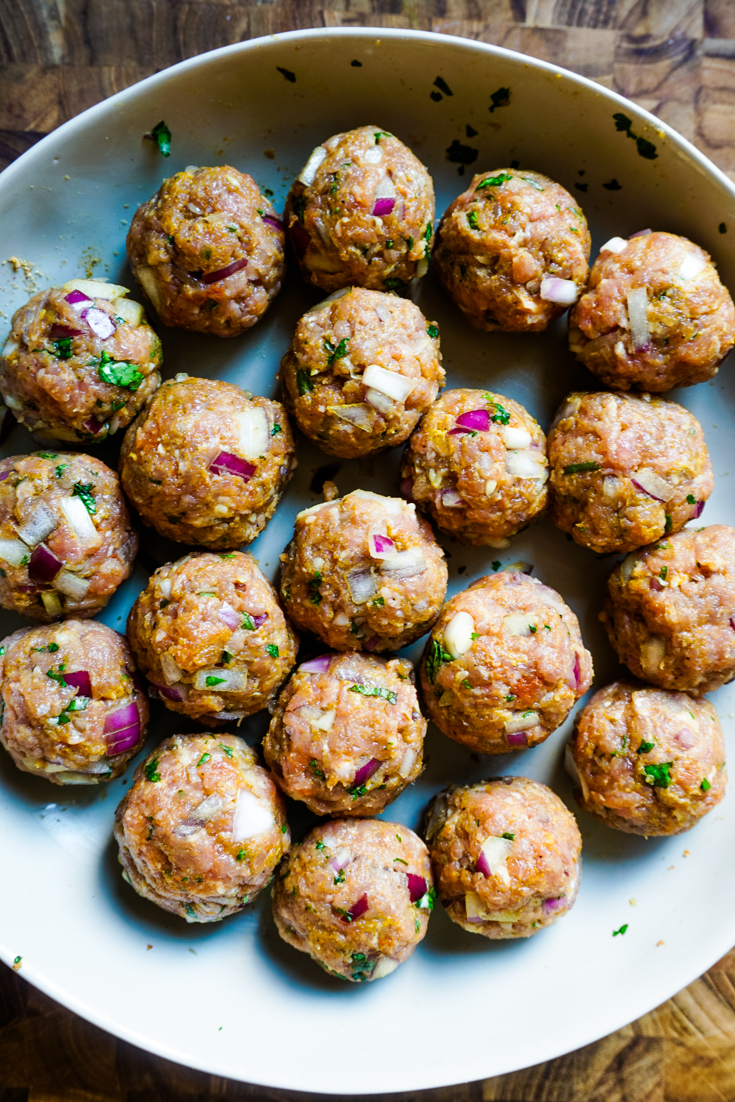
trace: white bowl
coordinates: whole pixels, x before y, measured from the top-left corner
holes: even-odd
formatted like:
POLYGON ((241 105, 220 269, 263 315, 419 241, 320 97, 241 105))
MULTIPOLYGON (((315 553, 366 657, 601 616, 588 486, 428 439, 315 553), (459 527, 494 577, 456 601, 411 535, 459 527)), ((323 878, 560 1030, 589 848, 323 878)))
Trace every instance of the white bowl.
MULTIPOLYGON (((111 841, 113 811, 129 779, 96 790, 62 789, 19 773, 0 752, 0 884, 0 952, 6 963, 22 955, 22 976, 87 1019, 139 1046, 215 1074, 277 1087, 342 1094, 415 1090, 495 1075, 548 1059, 598 1039, 662 1002, 709 967, 735 942, 735 829, 730 798, 686 836, 648 841, 611 831, 580 814, 586 864, 577 906, 556 926, 524 942, 492 943, 454 927, 437 906, 426 938, 413 957, 388 979, 364 986, 340 984, 278 939, 266 894, 249 912, 216 926, 189 926, 139 899, 122 880, 111 841)), ((366 29, 298 32, 244 43, 182 63, 86 111, 31 149, 0 176, 3 255, 31 261, 38 276, 0 268, 4 311, 8 316, 37 288, 86 270, 130 285, 123 240, 133 211, 167 176, 187 165, 232 163, 274 190, 277 207, 313 146, 334 132, 371 122, 396 134, 415 150, 435 178, 439 214, 476 171, 502 167, 514 160, 559 180, 582 202, 596 243, 649 226, 688 235, 712 253, 726 282, 735 287, 735 267, 720 222, 735 233, 735 192, 725 176, 665 125, 594 83, 541 62, 484 44, 431 34, 366 29), (174 135, 170 160, 141 136, 163 117, 174 135), (445 153, 454 141, 479 151, 463 178, 445 153), (655 159, 614 123, 616 112, 628 117, 632 132, 655 146, 655 159), (510 104, 490 110, 492 92, 509 87, 510 104), (440 93, 435 78, 442 77, 453 94, 440 93)), ((416 295, 420 306, 440 325, 449 386, 489 386, 524 403, 545 426, 568 389, 598 387, 573 361, 566 347, 564 322, 537 336, 488 335, 471 330, 429 275, 416 295)), ((526 560, 575 607, 595 658, 598 686, 615 676, 616 664, 596 618, 609 568, 543 520, 521 535, 507 553, 449 545, 451 593, 489 570, 491 560, 526 560)), ((240 339, 224 341, 168 330, 163 335, 167 374, 182 371, 228 379, 260 393, 275 393, 275 373, 298 315, 321 296, 292 277, 264 320, 240 339)), ((479 761, 432 730, 425 775, 384 816, 416 827, 428 798, 443 785, 510 771, 545 780, 573 807, 571 787, 560 767, 569 722, 543 745, 522 754, 479 761)), ((719 481, 702 522, 733 520, 733 481, 728 475, 735 425, 735 396, 729 364, 713 382, 676 394, 703 422, 719 481)), ((308 487, 315 468, 331 461, 301 442, 299 474, 254 553, 272 577, 298 508, 317 500, 308 487)), ((337 480, 343 492, 358 486, 395 493, 397 456, 343 464, 337 480)), ((146 576, 140 567, 102 617, 118 629, 146 576)), ((730 738, 733 693, 724 689, 714 696, 730 738)), ((159 711, 152 725, 152 741, 182 726, 159 711)), ((3 454, 32 450, 28 436, 18 428, 3 454)), ((263 716, 243 726, 255 738, 263 731, 263 716)), ((2 634, 16 628, 20 618, 3 613, 2 634)), ((292 804, 297 833, 307 818, 292 804)))

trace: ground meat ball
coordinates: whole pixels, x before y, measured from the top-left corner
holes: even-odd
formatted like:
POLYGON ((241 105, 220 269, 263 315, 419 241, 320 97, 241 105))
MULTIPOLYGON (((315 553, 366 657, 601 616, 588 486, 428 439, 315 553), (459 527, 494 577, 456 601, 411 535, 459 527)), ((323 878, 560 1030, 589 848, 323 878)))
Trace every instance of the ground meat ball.
POLYGON ((707 252, 687 239, 662 231, 626 240, 614 237, 603 249, 592 267, 588 290, 570 312, 569 345, 578 358, 604 384, 620 391, 635 388, 659 392, 704 381, 716 375, 719 365, 735 343, 735 307, 707 252))
POLYGON ((116 474, 98 460, 80 453, 43 452, 0 459, 0 604, 44 623, 66 615, 86 617, 98 613, 130 573, 138 545, 116 474))
POLYGON ((61 624, 21 629, 4 640, 0 652, 2 711, 1 742, 21 771, 44 776, 55 784, 95 784, 118 777, 143 746, 150 711, 125 637, 100 623, 71 619, 61 624))
POLYGON ((283 683, 296 660, 298 640, 279 607, 275 592, 249 554, 234 552, 223 556, 209 553, 190 554, 157 570, 131 609, 128 620, 128 636, 142 670, 169 709, 207 723, 239 720, 266 707, 283 683))
POLYGON ((723 799, 727 780, 724 740, 717 713, 710 701, 638 684, 618 681, 598 691, 575 718, 575 731, 568 751, 567 768, 578 786, 574 793, 580 806, 614 829, 647 836, 676 834, 690 829, 723 799))
POLYGON ((361 456, 404 442, 435 398, 445 378, 439 348, 439 331, 411 301, 380 292, 355 287, 340 291, 306 313, 299 322, 280 372, 285 402, 303 432, 326 453, 348 458, 361 456))
POLYGON ((469 932, 494 939, 525 938, 554 923, 574 906, 581 876, 581 836, 574 817, 551 788, 527 778, 510 776, 463 787, 451 786, 432 801, 427 814, 426 834, 438 893, 450 918, 469 932))
POLYGON ((133 273, 165 324, 224 337, 236 336, 256 323, 280 289, 285 272, 283 228, 271 203, 261 193, 251 177, 229 166, 210 168, 189 168, 164 181, 155 196, 136 210, 127 239, 127 252, 133 273))
POLYGON ((700 530, 686 529, 628 557, 614 569, 608 583, 608 595, 601 617, 618 657, 638 677, 665 689, 686 691, 698 694, 713 691, 735 678, 735 529, 722 525, 714 525, 700 530))
POLYGON ((280 788, 292 798, 302 800, 316 814, 368 816, 379 813, 421 774, 423 760, 423 741, 427 725, 420 712, 413 682, 413 666, 408 660, 397 658, 387 660, 357 653, 321 656, 302 664, 282 692, 263 746, 266 760, 280 788))
POLYGON ((505 571, 479 579, 446 603, 427 643, 421 665, 421 686, 428 715, 445 735, 479 753, 503 753, 541 743, 564 721, 572 706, 589 688, 592 676, 592 660, 582 641, 577 618, 555 590, 519 572, 505 571))
POLYGON ((442 548, 436 543, 428 523, 419 517, 413 504, 358 489, 339 500, 324 503, 297 514, 294 536, 281 558, 281 596, 288 616, 303 630, 312 632, 329 646, 339 650, 396 651, 427 632, 437 616, 446 593, 448 573, 442 548))
POLYGON ((699 515, 714 486, 711 464, 700 422, 681 405, 646 395, 602 393, 572 393, 558 412, 548 435, 548 455, 551 469, 549 503, 551 520, 578 543, 600 553, 628 552, 682 528, 687 521, 699 515))
POLYGON ((291 844, 283 801, 266 770, 258 765, 256 755, 241 738, 225 734, 174 736, 165 740, 136 768, 133 785, 117 808, 114 831, 124 878, 138 894, 190 922, 215 922, 243 909, 270 881, 274 868, 291 844))
POLYGON ((252 542, 267 525, 296 466, 295 447, 287 415, 280 403, 249 394, 231 383, 180 376, 164 384, 125 435, 121 455, 121 477, 124 490, 145 522, 163 535, 181 542, 225 550, 252 542))
POLYGON ((410 440, 403 457, 402 488, 450 537, 469 544, 508 547, 508 537, 515 535, 543 510, 546 500, 547 463, 545 435, 537 423, 522 406, 502 395, 467 389, 446 391, 433 405, 410 440))
POLYGON ((161 344, 139 304, 127 299, 127 288, 95 280, 77 279, 37 293, 13 315, 11 332, 0 356, 0 389, 4 401, 22 424, 44 441, 97 442, 127 426, 160 384, 161 344))
POLYGON ((425 935, 434 900, 429 855, 422 840, 403 824, 371 819, 334 820, 317 825, 293 850, 277 871, 273 894, 273 915, 281 937, 293 947, 308 954, 327 971, 347 980, 362 982, 383 978, 409 957, 425 935))
POLYGON ((433 183, 425 167, 397 137, 370 125, 331 137, 314 150, 288 194, 284 216, 304 280, 329 291, 352 285, 392 291, 425 274, 431 249, 435 205, 433 183))
POLYGON ((447 209, 438 228, 435 255, 436 271, 447 292, 474 327, 489 331, 534 332, 544 330, 574 302, 587 281, 590 237, 584 215, 573 197, 560 185, 538 172, 503 169, 474 176, 471 184, 447 209))

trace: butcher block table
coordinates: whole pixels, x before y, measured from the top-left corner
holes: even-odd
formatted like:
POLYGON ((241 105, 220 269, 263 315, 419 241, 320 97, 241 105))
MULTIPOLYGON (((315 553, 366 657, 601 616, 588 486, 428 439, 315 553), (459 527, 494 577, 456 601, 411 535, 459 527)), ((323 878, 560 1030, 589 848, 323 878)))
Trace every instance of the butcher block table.
MULTIPOLYGON (((679 130, 735 181, 735 0, 0 0, 0 167, 4 167, 43 136, 85 108, 143 78, 193 55, 249 38, 299 28, 361 25, 429 30, 493 43, 569 68, 628 97, 679 130)), ((403 1102, 644 1102, 733 1102, 735 1098, 735 949, 706 974, 667 1003, 603 1040, 553 1061, 498 1078, 431 1091, 385 1096, 403 1102)), ((22 977, 0 964, 0 1102, 208 1102, 215 1099, 315 1100, 318 1096, 250 1086, 184 1068, 148 1054, 92 1026, 26 984, 22 977)), ((427 1026, 435 1025, 442 1001, 438 990, 436 1007, 428 1009, 427 1026)), ((593 982, 605 983, 603 961, 593 982)), ((706 937, 706 916, 703 910, 702 936, 706 937)))

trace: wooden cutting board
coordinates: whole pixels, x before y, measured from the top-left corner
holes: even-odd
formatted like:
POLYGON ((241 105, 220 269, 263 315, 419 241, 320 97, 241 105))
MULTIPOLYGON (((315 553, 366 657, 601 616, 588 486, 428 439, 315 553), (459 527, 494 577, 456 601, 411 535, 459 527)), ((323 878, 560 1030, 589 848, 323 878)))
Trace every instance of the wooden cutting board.
MULTIPOLYGON (((50 131, 85 108, 156 71, 201 52, 255 36, 304 27, 363 25, 431 30, 499 44, 570 68, 626 95, 679 130, 735 180, 735 0, 276 0, 0 0, 0 169, 50 131)), ((732 1102, 735 1098, 735 950, 678 996, 626 1028, 568 1056, 507 1076, 441 1090, 388 1096, 391 1102, 557 1102, 732 1102)), ((0 1102, 212 1102, 216 1099, 315 1102, 317 1096, 252 1087, 179 1067, 121 1042, 67 1011, 25 983, 20 975, 0 965, 0 1102)), ((442 1010, 439 993, 426 1027, 437 1028, 442 1010)))

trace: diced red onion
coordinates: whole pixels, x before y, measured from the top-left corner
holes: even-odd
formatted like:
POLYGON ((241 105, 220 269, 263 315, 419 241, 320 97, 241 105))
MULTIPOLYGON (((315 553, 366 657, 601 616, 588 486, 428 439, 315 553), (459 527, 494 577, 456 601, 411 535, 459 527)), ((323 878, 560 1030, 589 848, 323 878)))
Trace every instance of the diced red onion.
MULTIPOLYGON (((13 413, 6 407, 0 404, 0 445, 6 441, 16 423, 16 419, 13 413)), ((8 477, 11 472, 7 471, 0 479, 8 477)))
POLYGON ((272 226, 279 231, 283 231, 283 223, 276 216, 267 214, 263 216, 262 221, 272 226))
POLYGON ((407 873, 408 886, 409 890, 410 900, 412 904, 417 902, 426 894, 428 887, 426 879, 416 874, 411 873, 407 873))
POLYGON ((16 588, 21 592, 29 593, 34 594, 39 592, 39 586, 35 585, 20 585, 16 588))
POLYGON ((62 324, 54 324, 49 331, 49 338, 52 340, 71 338, 79 336, 81 331, 62 324))
POLYGON ((359 769, 354 776, 353 787, 359 787, 366 783, 370 778, 380 767, 381 761, 373 758, 359 769))
MULTIPOLYGON (((457 429, 469 432, 476 431, 489 431, 491 422, 488 409, 475 409, 461 414, 456 420, 456 425, 457 429)), ((450 430, 453 432, 457 430, 450 430)))
POLYGON ((528 742, 528 738, 526 732, 517 732, 506 735, 508 746, 526 746, 528 742))
POLYGON ((201 281, 206 284, 211 284, 222 280, 230 276, 248 265, 249 259, 247 257, 234 261, 224 268, 210 273, 202 274, 201 281))
POLYGON ((366 650, 371 651, 375 650, 381 639, 377 636, 374 636, 369 639, 365 640, 363 645, 366 650))
POLYGON ((705 504, 703 500, 697 502, 694 508, 691 519, 696 519, 700 517, 703 511, 705 504))
POLYGON ((544 900, 542 905, 544 912, 548 913, 557 909, 564 902, 563 898, 550 899, 544 900))
POLYGON ((90 417, 86 422, 85 420, 83 427, 88 431, 94 435, 99 435, 106 427, 105 423, 100 422, 94 417, 90 417))
POLYGON ((378 217, 386 216, 391 214, 396 203, 395 198, 389 197, 384 197, 382 198, 377 198, 374 202, 371 211, 371 215, 378 217))
POLYGON ((696 745, 697 739, 693 731, 687 727, 682 727, 679 731, 675 733, 674 737, 679 745, 685 750, 691 749, 692 747, 696 745))
POLYGON ((326 654, 308 660, 300 665, 299 669, 304 672, 311 673, 326 673, 329 671, 332 654, 326 654))
POLYGON ((517 561, 505 567, 503 572, 514 573, 519 573, 524 575, 528 575, 532 574, 534 568, 533 564, 521 561, 517 561))
MULTIPOLYGON (((105 716, 104 729, 105 736, 125 729, 135 725, 140 726, 139 713, 135 702, 131 701, 105 716)), ((91 691, 88 693, 82 693, 80 688, 80 695, 86 695, 91 696, 91 691)), ((65 675, 68 684, 69 682, 69 675, 65 675)))
POLYGON ((238 721, 246 717, 243 712, 223 711, 212 714, 212 718, 228 722, 231 721, 238 721))
POLYGON ((268 618, 268 613, 263 613, 265 614, 251 615, 252 620, 256 629, 258 629, 268 618))
POLYGON ((575 659, 572 673, 568 682, 569 685, 575 692, 578 688, 580 683, 581 671, 579 655, 575 653, 575 659))
POLYGON ((464 506, 466 502, 457 491, 455 487, 447 487, 441 491, 441 504, 446 508, 456 508, 464 506))
POLYGON ((79 290, 73 290, 65 295, 65 300, 70 304, 74 305, 83 302, 93 301, 88 296, 79 290))
POLYGON ((546 275, 541 281, 540 290, 540 298, 557 304, 570 305, 576 302, 579 293, 575 281, 546 275))
POLYGON ((342 916, 342 920, 346 922, 353 921, 362 916, 368 909, 368 901, 367 894, 362 894, 364 895, 352 905, 346 915, 342 916))
POLYGON ((254 465, 242 458, 227 452, 222 451, 217 456, 210 464, 209 469, 216 474, 228 474, 237 476, 243 478, 245 482, 249 481, 256 469, 254 465))
POLYGON ((666 588, 657 577, 652 577, 650 580, 649 587, 655 591, 660 592, 666 588))
POLYGON ((292 243, 295 251, 298 257, 302 258, 306 252, 311 242, 311 238, 308 232, 300 222, 296 222, 290 228, 290 234, 292 243))
POLYGON ((411 477, 407 477, 401 481, 400 490, 403 496, 409 501, 413 501, 413 480, 411 477))
POLYGON ((140 737, 140 720, 133 725, 116 731, 105 738, 107 750, 107 756, 111 757, 125 752, 136 746, 140 737))
POLYGON ((82 313, 82 316, 96 336, 102 340, 106 340, 116 332, 116 325, 109 315, 97 307, 93 306, 82 313))
POLYGON ((629 235, 629 241, 637 237, 649 235, 653 232, 650 228, 647 228, 636 232, 629 235))
POLYGON ((488 877, 492 875, 492 873, 486 854, 482 850, 476 862, 476 867, 479 872, 488 877))
POLYGON ((9 477, 12 472, 11 470, 7 470, 0 473, 0 482, 4 481, 9 477))
POLYGON ((394 542, 390 537, 377 533, 369 535, 369 547, 371 557, 378 559, 384 559, 393 556, 396 552, 396 547, 394 542))
POLYGON ((646 351, 650 346, 650 328, 648 318, 648 297, 646 286, 631 288, 627 293, 627 307, 631 338, 635 351, 646 351))
POLYGON ((127 669, 134 687, 136 690, 144 695, 147 695, 147 686, 145 680, 137 670, 133 669, 134 670, 127 669))
POLYGON ((673 491, 671 486, 654 471, 649 469, 637 471, 635 477, 631 477, 632 484, 648 496, 660 502, 665 502, 669 500, 673 491))
POLYGON ((163 685, 158 683, 152 682, 153 686, 157 689, 160 695, 175 702, 183 702, 188 694, 185 686, 181 685, 163 685))
POLYGON ((29 564, 28 574, 31 581, 38 584, 46 584, 51 582, 55 579, 62 567, 62 562, 43 544, 39 544, 32 552, 29 564))
POLYGON ((228 604, 224 603, 221 608, 217 610, 217 617, 228 627, 234 631, 240 627, 242 618, 240 614, 228 604))
POLYGON ((734 616, 730 618, 730 625, 735 631, 735 616, 734 616))
MULTIPOLYGON (((64 679, 69 687, 77 688, 77 696, 91 698, 92 694, 91 680, 88 672, 84 670, 69 672, 64 674, 64 679)), ((105 734, 108 731, 107 718, 105 724, 105 734)))

